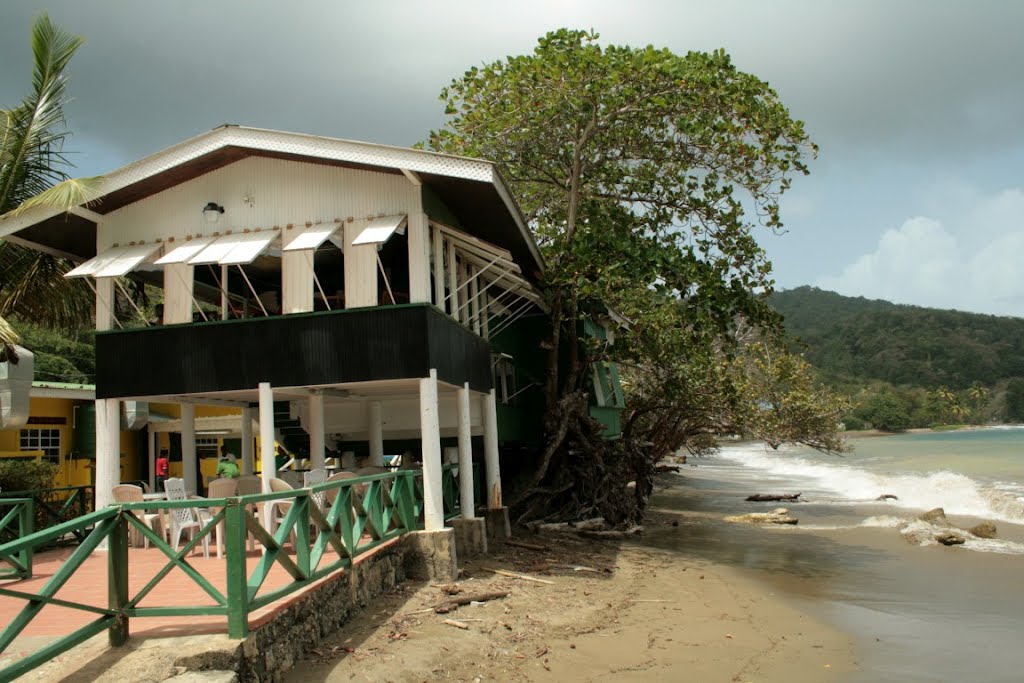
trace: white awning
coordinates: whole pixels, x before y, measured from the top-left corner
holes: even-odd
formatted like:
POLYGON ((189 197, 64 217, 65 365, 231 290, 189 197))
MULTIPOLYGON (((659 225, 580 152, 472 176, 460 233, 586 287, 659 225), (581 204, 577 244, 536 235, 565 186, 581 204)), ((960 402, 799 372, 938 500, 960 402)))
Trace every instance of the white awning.
POLYGON ((352 242, 353 246, 367 244, 383 244, 398 230, 404 228, 407 220, 407 215, 398 215, 394 216, 382 217, 373 219, 367 227, 363 229, 357 237, 352 242))
POLYGON ((159 249, 163 245, 155 243, 139 244, 114 247, 102 252, 95 257, 83 263, 65 274, 65 278, 70 278, 90 276, 99 277, 120 277, 130 272, 159 249))
POLYGON ((164 256, 157 260, 154 264, 161 265, 183 263, 188 261, 207 246, 213 242, 215 238, 211 236, 198 238, 178 243, 168 250, 164 256))
POLYGON ((343 228, 343 223, 326 223, 322 224, 314 225, 303 230, 301 234, 294 238, 287 246, 283 247, 283 251, 290 251, 310 249, 316 249, 325 241, 331 237, 335 232, 343 228))
POLYGON ((189 260, 189 264, 196 265, 218 263, 222 265, 237 265, 250 263, 265 250, 278 236, 278 232, 271 230, 262 230, 257 232, 236 233, 219 237, 212 243, 189 260))

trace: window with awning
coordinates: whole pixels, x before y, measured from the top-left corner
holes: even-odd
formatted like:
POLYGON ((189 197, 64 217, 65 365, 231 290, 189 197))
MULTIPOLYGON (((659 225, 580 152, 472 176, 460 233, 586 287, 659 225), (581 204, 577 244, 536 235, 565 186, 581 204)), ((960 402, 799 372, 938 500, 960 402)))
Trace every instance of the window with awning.
POLYGON ((278 232, 271 230, 237 233, 217 237, 214 241, 187 261, 192 265, 198 265, 219 263, 221 265, 238 265, 249 264, 258 256, 265 251, 278 236, 278 232))
POLYGON ((121 277, 132 271, 161 248, 162 243, 146 243, 120 246, 116 246, 104 251, 65 274, 65 278, 88 277, 121 277))

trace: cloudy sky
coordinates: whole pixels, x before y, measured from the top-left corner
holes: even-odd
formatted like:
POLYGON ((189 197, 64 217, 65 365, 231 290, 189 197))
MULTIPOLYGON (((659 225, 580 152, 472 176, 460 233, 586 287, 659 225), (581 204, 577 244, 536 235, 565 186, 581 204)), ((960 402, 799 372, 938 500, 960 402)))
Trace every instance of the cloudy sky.
POLYGON ((67 112, 78 176, 102 173, 226 122, 400 145, 412 144, 443 122, 439 89, 472 65, 530 51, 539 35, 562 26, 597 29, 605 43, 665 46, 677 52, 726 48, 740 67, 769 81, 822 147, 809 178, 800 178, 782 205, 787 234, 762 237, 781 288, 811 284, 850 295, 1024 317, 1024 9, 1017 1, 734 1, 436 1, 314 2, 246 1, 57 0, 7 3, 0 9, 0 107, 15 104, 30 87, 29 28, 34 14, 45 8, 57 23, 87 40, 71 65, 73 102, 67 112))

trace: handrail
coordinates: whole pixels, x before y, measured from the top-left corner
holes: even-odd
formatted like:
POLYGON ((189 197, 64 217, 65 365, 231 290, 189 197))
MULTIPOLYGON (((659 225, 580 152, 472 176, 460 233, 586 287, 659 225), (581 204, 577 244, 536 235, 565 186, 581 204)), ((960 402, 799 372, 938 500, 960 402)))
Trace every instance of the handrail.
MULTIPOLYGON (((17 537, 23 537, 33 534, 34 519, 33 498, 8 498, 0 499, 0 506, 12 508, 0 518, 0 535, 17 522, 17 537)), ((31 547, 0 552, 0 562, 6 562, 10 567, 0 568, 0 579, 16 578, 25 579, 32 577, 32 558, 33 554, 31 547)))
MULTIPOLYGON (((16 584, 0 583, 0 596, 26 601, 21 613, 0 631, 0 655, 47 604, 92 614, 96 618, 73 633, 0 670, 0 681, 18 676, 101 631, 108 630, 111 646, 126 642, 130 618, 193 615, 220 615, 226 617, 229 636, 237 639, 247 636, 249 614, 338 570, 349 567, 358 556, 387 541, 422 527, 423 508, 422 473, 416 469, 325 482, 295 490, 212 499, 164 500, 118 503, 0 545, 0 559, 5 559, 71 533, 80 533, 84 541, 36 593, 15 591, 16 584), (109 555, 107 578, 109 601, 106 607, 53 597, 96 548, 105 542, 109 555), (170 510, 187 507, 217 510, 179 551, 142 521, 141 511, 170 510), (167 558, 167 562, 143 587, 131 593, 128 579, 131 567, 128 545, 128 530, 135 530, 167 558), (214 604, 176 606, 142 604, 173 569, 180 569, 214 604), (190 562, 189 555, 222 523, 227 560, 224 564, 226 587, 220 591, 190 562), (251 512, 254 507, 267 504, 284 511, 279 523, 267 528, 251 512), (246 564, 246 541, 251 535, 261 546, 264 555, 251 567, 246 564), (274 565, 282 567, 291 579, 282 586, 264 586, 274 565), (316 494, 336 490, 333 504, 319 508, 316 494), (291 553, 284 551, 290 539, 291 553)), ((452 495, 445 495, 446 513, 457 508, 457 482, 452 495)), ((454 480, 458 466, 445 466, 442 479, 454 480)))

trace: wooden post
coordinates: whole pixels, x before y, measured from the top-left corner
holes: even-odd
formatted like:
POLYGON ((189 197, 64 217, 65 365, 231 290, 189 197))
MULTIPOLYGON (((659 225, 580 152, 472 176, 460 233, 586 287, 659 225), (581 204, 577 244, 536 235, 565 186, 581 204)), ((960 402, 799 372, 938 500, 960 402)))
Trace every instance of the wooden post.
POLYGON ((122 512, 115 520, 108 538, 108 608, 115 612, 115 621, 108 631, 110 647, 118 647, 124 645, 128 639, 129 633, 128 617, 123 611, 128 603, 129 586, 128 581, 128 522, 122 512))
POLYGON ((408 216, 407 233, 409 272, 410 303, 429 303, 431 299, 430 272, 429 264, 430 258, 429 229, 427 216, 421 210, 420 201, 416 201, 408 216))
POLYGON ((461 517, 465 519, 473 519, 475 506, 473 484, 473 468, 470 415, 470 391, 468 381, 458 392, 458 446, 459 480, 461 517))
MULTIPOLYGON (((273 392, 269 382, 262 382, 258 384, 259 398, 259 423, 262 488, 264 493, 270 492, 270 480, 276 477, 277 472, 276 468, 275 453, 273 392)), ((266 504, 262 505, 263 513, 263 523, 265 528, 272 532, 272 505, 266 504)))
POLYGON ((424 510, 425 530, 430 531, 444 529, 444 516, 442 486, 442 472, 438 404, 437 374, 435 369, 431 369, 429 377, 420 380, 420 402, 421 438, 424 496, 424 510))
POLYGON ((445 287, 445 276, 443 242, 443 236, 439 229, 435 226, 431 226, 431 232, 433 256, 433 270, 434 304, 443 312, 445 312, 445 303, 444 299, 445 287))
POLYGON ((226 592, 228 611, 228 621, 229 637, 237 639, 248 636, 248 616, 249 606, 245 552, 247 535, 245 520, 248 513, 245 506, 235 497, 227 500, 225 511, 224 531, 225 535, 225 547, 227 562, 227 579, 226 592))
POLYGON ((496 391, 492 388, 489 393, 483 396, 482 405, 484 436, 485 462, 485 470, 488 494, 488 509, 498 509, 502 507, 501 481, 497 429, 496 406, 496 391))
POLYGON ((115 299, 114 282, 115 278, 109 277, 96 278, 96 327, 97 331, 103 331, 112 329, 113 323, 113 314, 115 299))
POLYGON ((369 457, 369 466, 382 467, 384 464, 383 427, 382 420, 382 407, 380 401, 370 401, 368 407, 369 457))
POLYGON ((310 453, 311 465, 313 469, 323 469, 325 465, 325 442, 324 419, 324 396, 321 392, 315 391, 309 397, 309 417, 310 453))
POLYGON ((182 403, 180 408, 181 418, 181 440, 183 473, 182 477, 187 491, 193 492, 198 495, 202 495, 202 489, 199 484, 198 468, 196 446, 195 421, 195 405, 190 403, 182 403))
POLYGON ((254 472, 253 432, 252 428, 253 414, 253 408, 241 408, 241 451, 240 455, 242 460, 242 474, 251 476, 254 472))

